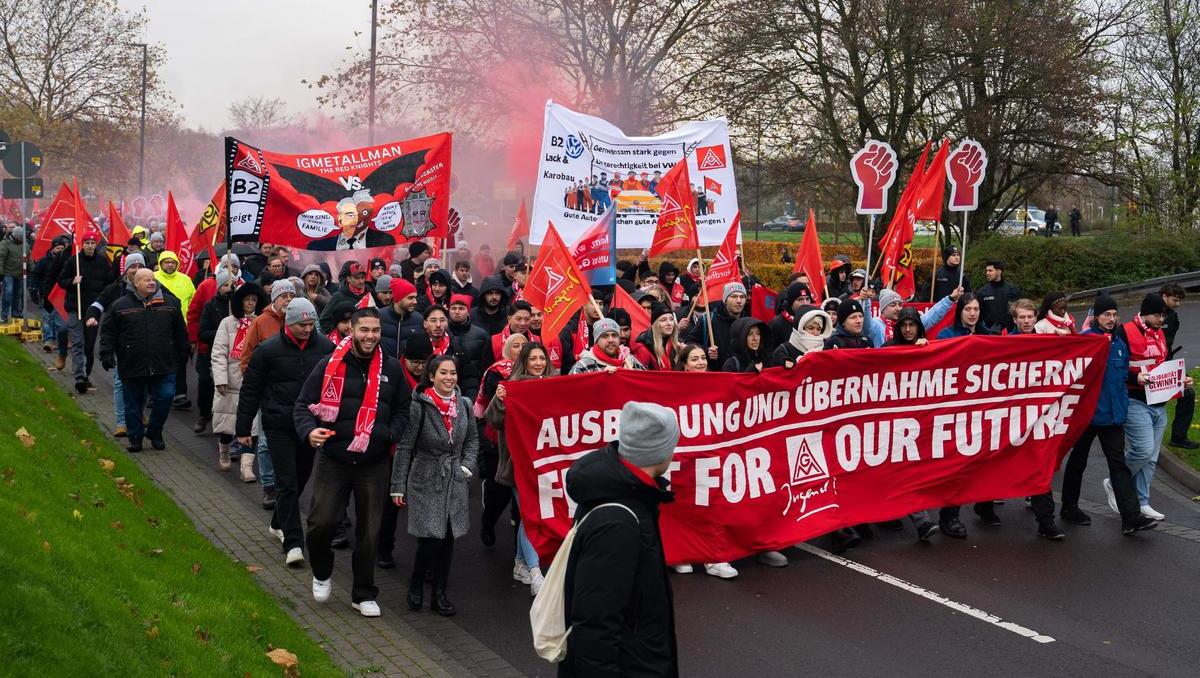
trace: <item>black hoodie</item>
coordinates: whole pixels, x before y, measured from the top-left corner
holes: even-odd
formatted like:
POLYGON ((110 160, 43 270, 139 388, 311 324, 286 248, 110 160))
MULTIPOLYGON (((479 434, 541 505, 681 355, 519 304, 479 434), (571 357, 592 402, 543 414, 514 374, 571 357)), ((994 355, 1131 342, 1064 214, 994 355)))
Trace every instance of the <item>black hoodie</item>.
POLYGON ((903 307, 900 311, 895 323, 893 333, 893 338, 884 344, 884 346, 901 346, 914 345, 915 341, 906 341, 903 337, 900 331, 900 326, 905 320, 915 322, 917 329, 917 334, 916 339, 921 339, 926 338, 925 328, 920 314, 915 308, 909 307, 903 307))
POLYGON ((567 656, 559 666, 558 676, 678 676, 678 670, 672 595, 659 529, 659 505, 674 500, 664 479, 649 480, 620 461, 616 444, 587 454, 573 464, 566 475, 567 492, 578 504, 574 517, 578 523, 600 504, 619 503, 631 510, 636 518, 620 507, 605 507, 580 525, 567 561, 565 574, 564 603, 567 628, 572 629, 567 641, 567 656))
POLYGON ((511 295, 511 288, 506 286, 496 279, 496 276, 490 276, 483 282, 477 302, 472 308, 470 313, 472 322, 487 331, 490 336, 501 332, 508 321, 507 316, 507 310, 509 299, 511 295), (485 311, 484 295, 493 290, 501 292, 502 297, 496 313, 489 313, 485 311))
POLYGON ((760 363, 764 369, 768 366, 774 346, 767 324, 753 317, 745 317, 735 320, 731 328, 730 356, 721 367, 723 372, 759 372, 755 367, 755 363, 760 363), (753 351, 747 348, 747 335, 752 327, 758 327, 760 334, 760 344, 758 349, 753 351))

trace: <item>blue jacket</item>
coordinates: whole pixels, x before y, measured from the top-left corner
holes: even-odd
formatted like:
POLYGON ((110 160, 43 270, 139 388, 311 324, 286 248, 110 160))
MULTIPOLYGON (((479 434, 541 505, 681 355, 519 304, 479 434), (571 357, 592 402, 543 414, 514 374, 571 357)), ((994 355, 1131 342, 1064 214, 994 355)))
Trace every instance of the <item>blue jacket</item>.
MULTIPOLYGON (((872 299, 860 299, 864 309, 865 321, 863 333, 871 340, 872 346, 876 348, 881 347, 887 342, 885 323, 872 314, 872 299)), ((938 325, 953 308, 955 302, 947 295, 920 315, 924 329, 929 330, 938 325)))
POLYGON ((1085 335, 1108 335, 1111 342, 1105 371, 1102 380, 1101 391, 1091 424, 1095 426, 1118 426, 1125 424, 1128 408, 1129 397, 1126 382, 1129 368, 1130 352, 1125 340, 1118 335, 1104 332, 1096 327, 1081 333, 1085 335))

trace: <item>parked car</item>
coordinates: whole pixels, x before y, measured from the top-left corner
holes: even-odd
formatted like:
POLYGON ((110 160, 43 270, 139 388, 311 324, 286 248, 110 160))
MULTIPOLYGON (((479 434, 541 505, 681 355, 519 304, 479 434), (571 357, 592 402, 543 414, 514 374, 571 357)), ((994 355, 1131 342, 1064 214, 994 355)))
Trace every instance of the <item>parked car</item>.
MULTIPOLYGON (((1004 215, 1003 219, 996 229, 999 233, 1006 235, 1045 235, 1046 226, 1045 219, 1045 211, 1031 205, 1020 207, 1015 207, 1009 210, 997 209, 996 213, 1004 215)), ((1055 230, 1056 234, 1061 228, 1061 224, 1056 224, 1055 230)))

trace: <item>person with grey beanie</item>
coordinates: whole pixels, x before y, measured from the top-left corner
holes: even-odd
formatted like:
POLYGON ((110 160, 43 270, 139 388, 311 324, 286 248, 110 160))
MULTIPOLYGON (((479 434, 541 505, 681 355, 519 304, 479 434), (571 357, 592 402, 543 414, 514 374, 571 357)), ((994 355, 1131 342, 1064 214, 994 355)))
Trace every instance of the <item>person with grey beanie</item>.
POLYGON ((620 413, 618 441, 578 459, 566 473, 566 492, 577 502, 575 517, 578 526, 572 548, 566 560, 564 606, 568 635, 566 657, 560 665, 560 676, 589 674, 678 676, 672 596, 659 528, 659 505, 674 500, 663 475, 670 465, 681 434, 674 411, 653 403, 628 402, 620 413))
MULTIPOLYGON (((867 289, 862 292, 859 299, 864 309, 865 320, 863 334, 870 339, 872 347, 880 348, 894 337, 894 328, 904 302, 900 294, 889 288, 878 291, 877 300, 880 309, 878 318, 871 311, 873 292, 867 289)), ((941 323, 946 316, 954 309, 954 304, 963 293, 965 288, 958 287, 920 315, 921 323, 924 328, 928 332, 941 323)))
POLYGON ((737 319, 748 315, 748 299, 746 287, 743 283, 734 281, 726 284, 722 290, 722 301, 710 304, 708 314, 711 318, 711 323, 701 315, 694 320, 687 341, 705 347, 708 355, 710 371, 719 371, 732 354, 732 326, 737 319))
POLYGON ((578 374, 602 371, 611 373, 619 369, 645 370, 644 366, 632 354, 630 348, 621 344, 620 335, 620 328, 616 321, 609 318, 602 318, 592 324, 592 333, 595 338, 593 347, 584 350, 571 369, 570 374, 578 374))
MULTIPOLYGON (((261 411, 261 431, 266 439, 273 476, 274 509, 269 532, 281 540, 286 565, 301 566, 304 562, 304 532, 301 524, 299 500, 313 467, 314 449, 297 431, 293 410, 308 377, 334 349, 333 343, 314 329, 318 318, 315 306, 302 296, 290 300, 282 314, 283 328, 259 344, 254 351, 245 370, 237 405, 235 432, 238 443, 244 448, 251 448, 257 414, 261 411)), ((274 289, 284 285, 291 289, 291 282, 275 281, 271 294, 277 302, 293 293, 274 289)), ((265 316, 261 315, 250 326, 250 330, 265 316)), ((274 303, 266 310, 278 313, 274 303)))
POLYGON ((376 308, 384 308, 393 304, 393 294, 391 290, 391 283, 394 277, 387 273, 384 273, 375 279, 373 292, 376 308))

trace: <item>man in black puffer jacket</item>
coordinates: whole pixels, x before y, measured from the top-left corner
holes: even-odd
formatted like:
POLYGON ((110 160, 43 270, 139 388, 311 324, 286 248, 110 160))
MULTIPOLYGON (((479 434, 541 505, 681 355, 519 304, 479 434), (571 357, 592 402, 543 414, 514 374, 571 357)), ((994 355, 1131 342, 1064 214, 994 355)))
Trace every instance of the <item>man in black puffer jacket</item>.
POLYGON ((108 308, 100 325, 100 355, 102 366, 107 370, 116 366, 122 384, 129 452, 141 452, 143 434, 157 451, 166 448, 161 432, 171 407, 175 386, 175 376, 178 366, 186 362, 190 350, 185 323, 178 299, 160 290, 152 270, 142 267, 133 276, 133 288, 108 308), (148 427, 143 428, 143 412, 148 394, 153 403, 148 427))
POLYGON ((93 352, 97 331, 95 326, 86 326, 80 311, 89 307, 105 287, 116 279, 105 253, 98 246, 102 236, 92 225, 83 237, 81 250, 77 257, 66 257, 57 282, 66 291, 65 308, 69 315, 67 319, 73 372, 76 391, 81 394, 86 393, 91 386, 89 378, 93 365, 93 352))
POLYGON ((299 498, 311 473, 314 451, 306 439, 297 435, 293 414, 294 405, 308 376, 334 349, 332 342, 323 335, 314 331, 317 315, 314 305, 304 297, 297 297, 290 302, 285 313, 283 331, 256 346, 245 372, 239 397, 235 432, 242 446, 249 448, 255 416, 261 408, 263 433, 266 437, 275 473, 277 498, 271 522, 271 532, 282 540, 287 565, 303 564, 304 535, 300 519, 299 498))
POLYGON ((297 436, 320 449, 315 468, 307 538, 313 576, 313 598, 322 603, 329 598, 334 560, 331 544, 337 525, 341 522, 351 491, 355 500, 352 604, 364 617, 380 616, 374 574, 384 502, 388 500, 391 474, 391 449, 401 438, 407 424, 411 395, 399 360, 382 354, 380 313, 376 308, 357 309, 351 318, 351 342, 317 365, 306 381, 294 407, 294 423, 297 436))
POLYGON ((674 500, 662 475, 670 465, 680 434, 675 414, 662 406, 631 401, 624 406, 620 415, 619 442, 586 455, 573 464, 566 475, 567 492, 578 504, 575 516, 578 527, 565 567, 564 604, 568 636, 566 657, 559 667, 558 676, 678 676, 673 603, 659 528, 659 505, 674 500))
POLYGON ((731 349, 731 329, 735 320, 746 315, 747 295, 745 286, 739 282, 730 282, 725 285, 722 292, 722 302, 711 304, 709 312, 712 317, 712 339, 711 344, 708 332, 708 323, 702 315, 694 318, 688 340, 706 348, 708 352, 709 371, 719 371, 732 354, 731 349))

